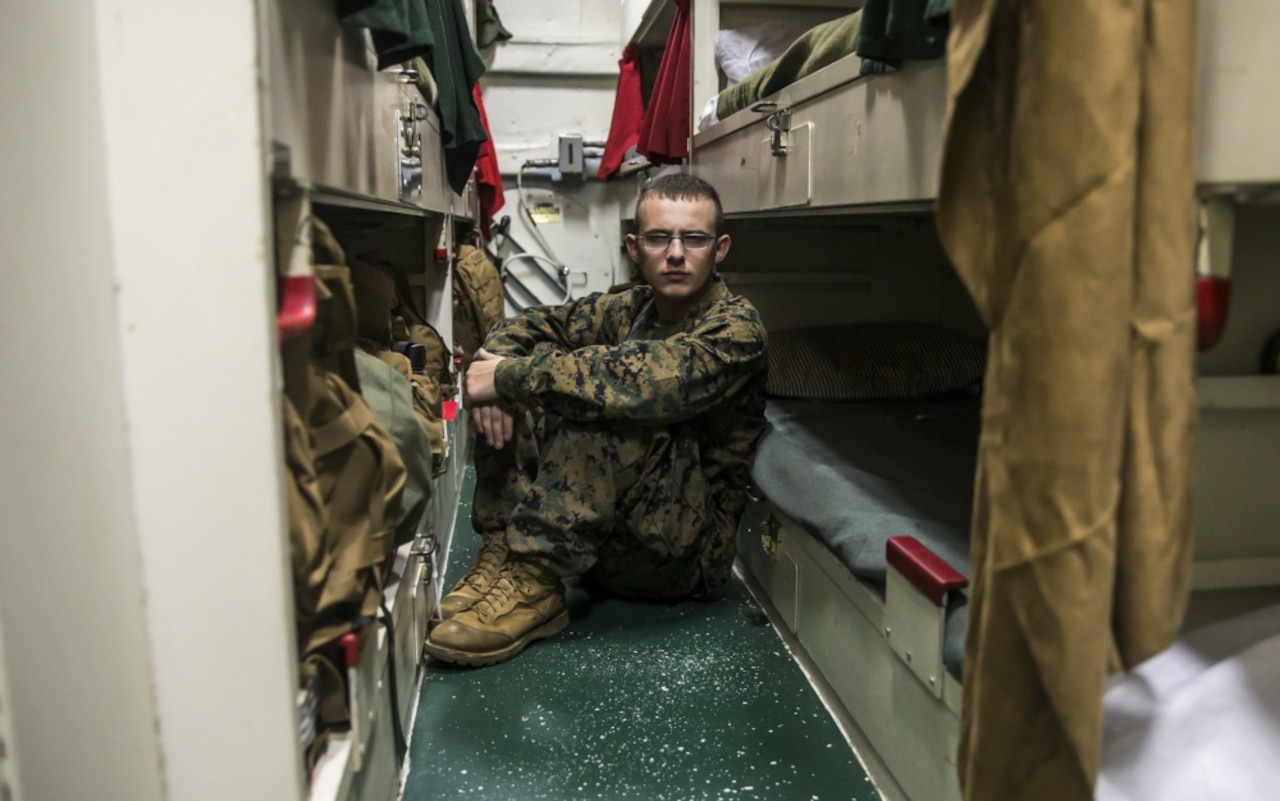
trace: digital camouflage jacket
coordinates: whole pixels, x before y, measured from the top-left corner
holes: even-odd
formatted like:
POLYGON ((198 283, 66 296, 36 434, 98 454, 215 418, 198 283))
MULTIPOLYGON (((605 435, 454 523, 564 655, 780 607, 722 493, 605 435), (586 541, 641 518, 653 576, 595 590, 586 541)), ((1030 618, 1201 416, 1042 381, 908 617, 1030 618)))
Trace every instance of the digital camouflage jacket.
POLYGON ((642 286, 617 294, 595 294, 555 307, 536 307, 500 323, 486 339, 485 350, 507 357, 496 367, 495 382, 499 395, 506 401, 539 406, 555 416, 580 422, 625 421, 666 428, 673 438, 691 437, 697 444, 701 472, 715 513, 703 561, 716 575, 706 576, 713 585, 727 580, 734 552, 734 533, 746 500, 751 456, 765 425, 766 334, 756 308, 716 280, 699 307, 680 323, 659 325, 650 288, 642 286))

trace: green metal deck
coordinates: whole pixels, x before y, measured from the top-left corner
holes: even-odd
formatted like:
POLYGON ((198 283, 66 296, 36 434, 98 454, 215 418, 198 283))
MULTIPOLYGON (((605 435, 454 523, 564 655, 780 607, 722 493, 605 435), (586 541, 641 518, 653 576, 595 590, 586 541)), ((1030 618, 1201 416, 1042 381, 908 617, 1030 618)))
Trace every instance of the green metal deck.
MULTIPOLYGON (((423 681, 412 736, 404 800, 465 799, 479 801, 694 801, 701 799, 792 801, 849 801, 880 798, 853 752, 766 616, 737 579, 727 598, 711 603, 648 604, 589 597, 582 589, 569 589, 572 624, 564 634, 535 644, 508 663, 471 670, 430 662, 423 681)), ((445 587, 450 586, 472 562, 478 541, 470 530, 469 488, 465 489, 445 587)))

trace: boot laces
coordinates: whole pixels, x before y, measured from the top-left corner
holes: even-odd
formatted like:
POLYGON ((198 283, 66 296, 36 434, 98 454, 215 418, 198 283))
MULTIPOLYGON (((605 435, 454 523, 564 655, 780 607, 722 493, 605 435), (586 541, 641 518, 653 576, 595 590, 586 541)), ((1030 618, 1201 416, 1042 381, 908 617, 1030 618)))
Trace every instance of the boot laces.
POLYGON ((503 569, 492 584, 486 589, 485 594, 473 607, 482 621, 488 622, 510 610, 512 598, 517 594, 517 588, 509 565, 503 569))
POLYGON ((463 583, 481 591, 500 573, 506 561, 507 550, 504 544, 498 543, 486 543, 481 549, 476 566, 463 578, 463 583))

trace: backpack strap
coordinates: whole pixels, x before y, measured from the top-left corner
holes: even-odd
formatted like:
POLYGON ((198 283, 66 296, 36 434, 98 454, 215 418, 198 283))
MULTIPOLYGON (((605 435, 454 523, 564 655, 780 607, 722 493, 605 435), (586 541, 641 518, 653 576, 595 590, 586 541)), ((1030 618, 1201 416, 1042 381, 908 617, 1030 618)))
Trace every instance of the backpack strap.
POLYGON ((353 441, 375 422, 374 414, 366 403, 352 403, 337 417, 313 431, 313 447, 317 458, 327 455, 353 441))

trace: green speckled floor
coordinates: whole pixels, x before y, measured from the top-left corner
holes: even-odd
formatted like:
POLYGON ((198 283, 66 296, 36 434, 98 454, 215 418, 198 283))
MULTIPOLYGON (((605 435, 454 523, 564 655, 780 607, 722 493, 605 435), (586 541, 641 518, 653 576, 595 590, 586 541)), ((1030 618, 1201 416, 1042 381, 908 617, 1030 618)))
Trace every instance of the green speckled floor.
MULTIPOLYGON (((479 669, 459 669, 432 662, 424 679, 410 749, 410 764, 404 800, 471 799, 478 801, 619 801, 694 801, 701 799, 792 801, 849 801, 879 797, 835 725, 764 615, 739 582, 728 598, 717 602, 652 605, 588 597, 582 590, 570 590, 572 624, 564 634, 535 644, 511 662, 479 669)), ((470 529, 469 507, 462 508, 445 586, 450 586, 472 561, 476 545, 470 529)))

